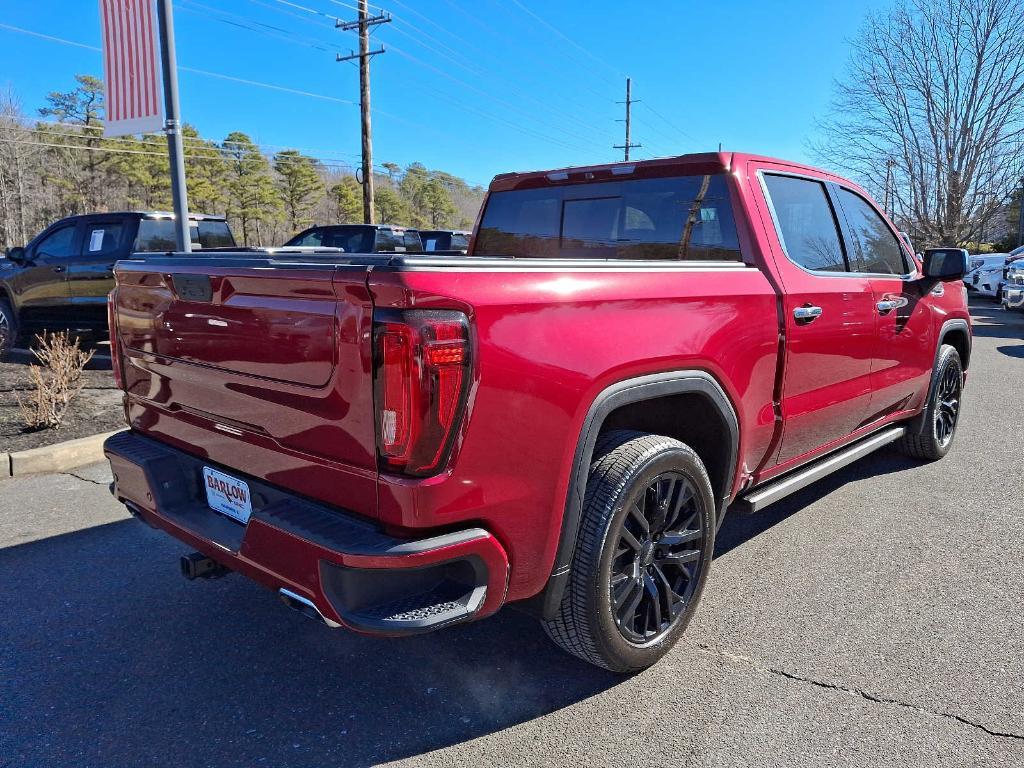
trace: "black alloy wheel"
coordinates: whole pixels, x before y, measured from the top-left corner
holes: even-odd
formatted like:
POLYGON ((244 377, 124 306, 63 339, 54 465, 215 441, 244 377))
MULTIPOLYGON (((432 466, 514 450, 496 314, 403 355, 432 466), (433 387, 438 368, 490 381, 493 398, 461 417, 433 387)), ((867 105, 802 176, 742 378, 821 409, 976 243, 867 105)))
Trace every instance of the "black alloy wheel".
POLYGON ((610 583, 611 603, 616 625, 625 639, 634 644, 654 643, 669 632, 692 598, 701 568, 701 546, 705 534, 694 484, 681 473, 671 471, 656 476, 632 501, 617 531, 618 543, 612 559, 610 583))
POLYGON ((962 408, 962 398, 964 379, 963 365, 958 350, 951 345, 945 344, 940 348, 933 371, 928 397, 921 414, 905 425, 906 432, 896 446, 905 454, 914 458, 933 461, 943 458, 950 450, 955 436, 962 408))
POLYGON ((694 616, 709 574, 716 532, 717 505, 709 474, 696 450, 675 438, 636 431, 610 430, 599 437, 590 466, 572 565, 557 613, 544 619, 545 632, 563 649, 586 661, 612 671, 629 674, 651 666, 674 646, 694 616))
POLYGON ((943 370, 937 387, 936 404, 934 411, 934 427, 936 440, 942 448, 946 448, 952 440, 955 432, 959 416, 963 381, 962 373, 958 366, 950 365, 943 370))

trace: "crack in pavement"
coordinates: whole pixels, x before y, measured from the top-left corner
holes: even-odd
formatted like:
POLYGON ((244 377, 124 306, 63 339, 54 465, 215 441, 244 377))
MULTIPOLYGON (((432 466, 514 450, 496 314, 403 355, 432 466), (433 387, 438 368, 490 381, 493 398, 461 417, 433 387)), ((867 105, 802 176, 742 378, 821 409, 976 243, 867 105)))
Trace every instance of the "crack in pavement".
POLYGON ((60 474, 72 477, 85 482, 104 487, 108 487, 110 483, 95 480, 88 478, 82 476, 70 471, 66 471, 60 473, 60 474))
POLYGON ((954 713, 930 710, 901 700, 871 693, 862 689, 854 688, 834 683, 829 683, 802 676, 778 668, 757 664, 753 658, 712 648, 706 644, 698 643, 697 647, 704 652, 746 665, 754 669, 798 682, 825 689, 857 696, 874 703, 893 705, 927 715, 950 719, 982 731, 997 738, 1024 741, 1024 734, 998 731, 954 713))

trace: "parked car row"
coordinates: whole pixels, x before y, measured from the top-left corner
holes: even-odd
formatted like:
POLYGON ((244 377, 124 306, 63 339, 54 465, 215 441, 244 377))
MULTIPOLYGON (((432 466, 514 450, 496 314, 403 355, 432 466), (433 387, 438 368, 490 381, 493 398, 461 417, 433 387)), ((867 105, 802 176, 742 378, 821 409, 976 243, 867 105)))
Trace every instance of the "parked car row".
POLYGON ((314 226, 299 233, 285 243, 283 247, 322 248, 337 248, 349 253, 465 253, 469 244, 469 232, 458 230, 419 230, 393 225, 344 224, 314 226))
POLYGON ((988 297, 998 303, 1003 303, 1005 289, 1009 272, 1013 266, 1024 262, 1024 247, 1020 247, 1008 253, 980 254, 971 257, 968 273, 964 277, 964 283, 969 289, 977 291, 980 295, 988 297))
POLYGON ((1024 310, 1024 257, 1006 266, 1002 294, 1002 304, 1007 309, 1024 310))
MULTIPOLYGON (((23 247, 11 248, 0 262, 0 360, 10 351, 44 330, 65 330, 102 339, 107 336, 107 297, 114 285, 113 264, 136 253, 172 252, 177 248, 173 214, 156 210, 78 215, 61 219, 44 230, 23 247)), ((466 252, 469 232, 446 230, 423 231, 392 225, 359 225, 317 226, 298 233, 283 248, 338 249, 348 253, 425 253, 452 255, 466 252)), ((239 250, 226 219, 221 216, 193 214, 189 217, 193 251, 239 250)), ((262 248, 248 250, 263 253, 262 248)))
MULTIPOLYGON (((145 212, 115 212, 73 216, 57 221, 36 236, 26 246, 11 248, 0 261, 0 360, 19 341, 43 330, 72 330, 80 333, 105 335, 107 328, 107 297, 114 284, 114 263, 135 253, 174 251, 177 246, 172 213, 149 211, 145 212)), ((211 250, 237 247, 225 217, 194 214, 189 216, 192 246, 196 249, 211 250)))

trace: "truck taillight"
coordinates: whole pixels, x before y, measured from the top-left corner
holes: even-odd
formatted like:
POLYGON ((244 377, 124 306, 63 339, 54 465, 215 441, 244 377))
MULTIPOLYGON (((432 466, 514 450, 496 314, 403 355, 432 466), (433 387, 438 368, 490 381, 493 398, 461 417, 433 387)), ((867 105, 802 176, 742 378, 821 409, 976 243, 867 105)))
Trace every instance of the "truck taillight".
POLYGON ((110 343, 111 364, 115 385, 119 390, 124 390, 124 379, 121 354, 116 323, 116 289, 107 296, 107 305, 108 327, 110 343))
POLYGON ((450 453, 465 406, 470 379, 470 350, 467 318, 463 313, 452 311, 411 310, 398 312, 378 311, 375 315, 374 374, 378 456, 382 469, 408 475, 424 476, 439 472, 450 453))

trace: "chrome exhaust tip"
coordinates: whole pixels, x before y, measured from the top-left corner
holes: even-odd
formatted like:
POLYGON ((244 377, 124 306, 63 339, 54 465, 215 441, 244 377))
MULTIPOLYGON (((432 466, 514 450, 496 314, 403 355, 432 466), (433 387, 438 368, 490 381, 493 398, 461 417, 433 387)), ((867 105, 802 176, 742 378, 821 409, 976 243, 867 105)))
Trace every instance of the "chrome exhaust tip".
POLYGON ((278 593, 279 598, 288 607, 331 628, 340 628, 340 624, 329 619, 324 616, 312 601, 285 588, 281 588, 278 593))

